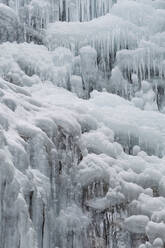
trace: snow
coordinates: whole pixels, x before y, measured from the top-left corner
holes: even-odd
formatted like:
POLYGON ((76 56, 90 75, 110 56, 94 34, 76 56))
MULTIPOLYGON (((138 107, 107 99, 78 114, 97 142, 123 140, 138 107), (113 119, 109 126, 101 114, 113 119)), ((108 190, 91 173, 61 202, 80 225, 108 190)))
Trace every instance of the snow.
POLYGON ((53 23, 48 25, 46 32, 46 41, 51 49, 59 46, 59 44, 63 45, 63 46, 71 48, 75 53, 77 48, 87 45, 92 45, 96 50, 98 52, 103 56, 107 56, 109 52, 114 52, 115 49, 119 50, 119 47, 125 48, 127 46, 131 47, 135 47, 138 39, 142 33, 140 29, 133 24, 123 20, 119 17, 112 15, 108 14, 104 16, 93 20, 89 22, 82 22, 84 23, 76 22, 71 22, 67 23, 59 22, 53 23), (97 33, 95 32, 97 27, 97 33))
MULTIPOLYGON (((56 47, 61 46, 68 48, 78 57, 81 53, 81 49, 85 46, 90 46, 96 50, 97 64, 97 69, 91 65, 90 79, 93 73, 92 80, 86 80, 86 75, 84 82, 88 81, 88 88, 85 84, 86 91, 91 91, 93 88, 99 90, 105 88, 109 91, 129 99, 133 99, 134 105, 142 109, 153 110, 157 110, 156 96, 160 93, 156 90, 159 85, 164 89, 164 79, 165 75, 164 66, 165 62, 164 49, 164 36, 165 16, 163 7, 159 7, 159 1, 132 1, 119 1, 111 7, 110 13, 88 22, 57 22, 49 24, 46 33, 45 43, 49 49, 54 50, 56 47), (151 90, 145 97, 149 98, 150 103, 138 96, 136 98, 134 95, 141 87, 141 81, 148 80, 155 92, 151 90), (134 75, 139 78, 132 84, 134 75), (96 81, 92 85, 91 82, 96 81)), ((158 107, 164 111, 164 103, 163 99, 158 97, 158 107)), ((88 48, 88 63, 85 61, 86 67, 90 62, 90 52, 88 48)), ((81 59, 79 67, 84 68, 83 57, 81 59)), ((84 80, 84 72, 80 70, 79 73, 84 80)), ((86 93, 84 94, 89 97, 86 93)))
POLYGON ((129 247, 138 248, 163 248, 165 241, 165 116, 164 86, 165 70, 164 28, 165 22, 165 8, 163 0, 121 0, 117 2, 108 0, 95 0, 65 1, 65 7, 62 1, 17 1, 9 1, 9 7, 1 3, 0 10, 7 20, 12 19, 12 24, 5 21, 0 27, 0 33, 3 25, 14 31, 13 25, 19 26, 26 19, 24 25, 32 28, 44 36, 44 44, 8 42, 17 40, 13 33, 0 41, 0 157, 0 247, 39 248, 57 247, 64 248, 108 247, 123 248, 129 247))
POLYGON ((163 242, 160 238, 156 238, 154 241, 153 246, 156 247, 161 247, 159 248, 163 247, 163 242))
MULTIPOLYGON (((165 240, 164 232, 165 230, 165 224, 163 223, 159 223, 149 222, 146 228, 146 231, 150 241, 152 242, 157 238, 161 238, 164 243, 165 240)), ((158 243, 158 242, 154 242, 156 246, 156 243, 158 243)))
POLYGON ((3 77, 7 79, 20 86, 22 80, 24 85, 30 86, 38 81, 39 82, 45 80, 50 80, 56 84, 62 86, 67 87, 67 81, 69 77, 70 73, 72 69, 72 55, 70 51, 66 49, 61 50, 59 48, 53 52, 55 53, 51 53, 43 46, 39 46, 32 43, 30 44, 25 43, 19 44, 9 43, 5 43, 0 46, 0 60, 1 68, 0 73, 3 77), (8 63, 9 57, 10 59, 10 63, 8 63), (58 56, 60 52, 60 57, 58 56), (36 79, 36 75, 38 76, 36 79))
MULTIPOLYGON (((7 114, 13 121, 9 123, 10 129, 7 124, 3 124, 5 129, 11 134, 5 134, 7 144, 7 148, 13 157, 14 169, 20 171, 24 176, 27 183, 30 178, 31 184, 38 188, 37 192, 47 203, 46 196, 49 192, 48 169, 49 165, 47 152, 52 149, 56 149, 53 143, 58 135, 58 129, 62 128, 67 135, 71 134, 77 144, 81 144, 81 148, 84 155, 83 159, 75 170, 76 176, 75 180, 83 187, 87 186, 96 181, 102 181, 102 194, 105 182, 110 188, 104 198, 100 198, 94 197, 95 191, 89 196, 94 198, 88 199, 85 205, 95 209, 105 209, 111 206, 123 203, 130 202, 130 211, 133 215, 129 217, 125 221, 133 224, 126 224, 128 231, 135 233, 145 233, 145 225, 147 225, 147 234, 151 241, 158 237, 164 238, 147 224, 150 217, 154 220, 162 220, 161 214, 165 205, 164 198, 160 197, 154 198, 152 192, 154 187, 159 187, 159 182, 162 186, 164 172, 164 157, 160 158, 148 155, 141 151, 145 148, 139 144, 134 147, 133 156, 125 154, 121 145, 115 141, 117 134, 119 138, 125 134, 130 135, 132 129, 132 135, 137 135, 140 140, 144 139, 146 143, 154 149, 153 140, 155 130, 155 138, 162 142, 161 153, 162 157, 164 154, 163 146, 164 142, 164 115, 157 112, 140 110, 127 101, 120 97, 106 92, 92 92, 92 99, 86 100, 78 98, 73 94, 52 84, 38 83, 35 85, 26 87, 29 96, 15 92, 6 84, 3 90, 4 94, 10 93, 17 103, 17 109, 23 108, 22 112, 17 110, 13 111, 2 100, 1 105, 7 110, 4 116, 7 114), (31 157, 30 168, 26 151, 24 147, 28 140, 31 157), (142 131, 147 125, 147 132, 142 131), (98 105, 102 112, 98 113, 98 105), (81 126, 85 133, 81 134, 81 126), (153 216, 160 215, 159 219, 153 216), (26 123, 27 118, 26 112, 28 116, 28 123, 26 123), (14 143, 10 142, 12 137, 14 143), (24 165, 24 169, 22 166, 22 160, 24 165), (128 125, 129 129, 124 127, 128 125), (22 122, 20 119, 21 113, 22 122), (143 215, 144 217, 137 217, 143 215)), ((70 206, 66 216, 72 220, 76 210, 70 206)), ((16 177, 19 182, 19 187, 24 188, 24 181, 21 179, 22 175, 16 177)), ((73 226, 67 222, 65 226, 67 232, 69 225, 73 230, 73 226)), ((164 196, 163 185, 160 189, 160 194, 164 196)), ((79 227, 80 215, 79 213, 76 221, 79 227)), ((60 219, 62 224, 64 219, 60 213, 60 219)), ((159 155, 158 149, 155 149, 155 155, 159 155)), ((7 82, 2 80, 2 85, 7 82)), ((84 218, 88 219, 85 214, 84 218)))
POLYGON ((139 215, 135 215, 131 216, 125 219, 125 228, 132 233, 143 233, 145 232, 145 228, 149 221, 149 218, 147 216, 139 215))

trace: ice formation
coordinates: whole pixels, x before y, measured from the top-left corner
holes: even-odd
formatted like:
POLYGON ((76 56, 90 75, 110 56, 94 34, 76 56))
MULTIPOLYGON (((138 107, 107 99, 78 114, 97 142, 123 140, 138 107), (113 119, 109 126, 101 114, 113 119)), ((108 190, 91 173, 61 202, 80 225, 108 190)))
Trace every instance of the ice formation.
POLYGON ((163 0, 63 0, 0 0, 0 248, 150 248, 165 248, 165 98, 165 4, 163 0))

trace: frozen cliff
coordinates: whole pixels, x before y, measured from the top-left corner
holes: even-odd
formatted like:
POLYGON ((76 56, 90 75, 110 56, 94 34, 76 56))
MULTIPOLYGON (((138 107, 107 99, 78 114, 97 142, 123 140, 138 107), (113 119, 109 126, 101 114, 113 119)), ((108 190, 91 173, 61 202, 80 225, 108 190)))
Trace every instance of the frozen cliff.
POLYGON ((165 248, 165 242, 165 94, 165 0, 44 0, 0 0, 0 248, 165 248))

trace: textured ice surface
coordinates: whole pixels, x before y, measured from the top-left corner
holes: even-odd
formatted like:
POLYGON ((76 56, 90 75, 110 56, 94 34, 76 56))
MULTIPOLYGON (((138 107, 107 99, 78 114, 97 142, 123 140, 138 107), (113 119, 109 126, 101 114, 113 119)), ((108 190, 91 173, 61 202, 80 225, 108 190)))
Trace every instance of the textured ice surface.
POLYGON ((124 0, 112 1, 108 0, 52 1, 33 0, 29 1, 11 1, 1 0, 0 11, 0 43, 0 248, 150 248, 163 248, 165 244, 165 104, 164 96, 165 83, 165 6, 163 0, 124 0), (26 34, 33 31, 37 35, 35 41, 39 44, 6 42, 5 41, 21 41, 20 34, 26 39, 26 34), (40 44, 39 34, 44 36, 44 46, 40 44))
POLYGON ((109 12, 112 6, 116 1, 114 0, 79 0, 81 1, 73 0, 35 0, 10 0, 12 1, 5 0, 1 0, 1 2, 6 4, 15 10, 22 20, 23 20, 36 28, 40 28, 45 25, 49 22, 54 21, 88 21, 102 15, 104 15, 109 12))
MULTIPOLYGON (((82 100, 66 90, 55 86, 51 83, 39 83, 29 87, 20 87, 1 79, 1 127, 1 188, 2 192, 1 197, 3 204, 1 208, 1 243, 9 247, 11 243, 17 244, 21 241, 21 247, 52 247, 56 244, 60 247, 71 247, 72 242, 74 247, 92 247, 88 229, 96 217, 89 215, 97 208, 101 213, 108 209, 115 208, 119 208, 125 221, 116 220, 121 226, 118 231, 118 225, 114 224, 117 232, 121 235, 126 231, 138 235, 147 235, 151 243, 157 236, 163 240, 163 224, 159 224, 163 219, 163 210, 165 206, 163 180, 165 175, 164 164, 164 157, 158 159, 158 155, 164 156, 164 115, 157 112, 140 110, 122 98, 108 93, 93 92, 91 100, 82 100), (128 145, 132 146, 137 145, 136 140, 143 151, 137 150, 134 156, 125 154, 122 147, 128 145), (8 107, 3 99, 12 96, 12 101, 8 107), (10 217, 12 224, 19 226, 17 229, 5 219, 10 217), (129 209, 130 216, 123 212, 129 209), (152 152, 157 156, 147 156, 152 152), (15 234, 11 239, 10 231, 15 234), (128 144, 132 136, 132 143, 128 144), (153 222, 148 222, 150 217, 153 222), (18 218, 14 219, 17 213, 18 218), (161 196, 155 198, 157 194, 161 196)), ((100 235, 104 238, 104 232, 100 228, 100 235)), ((94 238, 98 238, 97 234, 92 234, 94 238)), ((129 244, 129 239, 124 241, 129 244)), ((114 222, 109 220, 110 225, 114 222)))

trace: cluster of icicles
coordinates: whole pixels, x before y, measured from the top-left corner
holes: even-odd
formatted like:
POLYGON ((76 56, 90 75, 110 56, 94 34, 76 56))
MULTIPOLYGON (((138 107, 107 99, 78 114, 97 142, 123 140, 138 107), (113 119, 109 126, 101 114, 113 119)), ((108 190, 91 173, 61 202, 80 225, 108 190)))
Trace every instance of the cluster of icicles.
POLYGON ((35 0, 16 0, 12 1, 2 0, 0 2, 7 4, 10 7, 14 9, 19 16, 22 21, 29 25, 29 24, 37 29, 41 29, 46 26, 49 22, 60 21, 81 21, 81 22, 85 21, 89 21, 93 19, 106 14, 109 13, 113 3, 116 0, 39 0, 41 1, 35 0))

